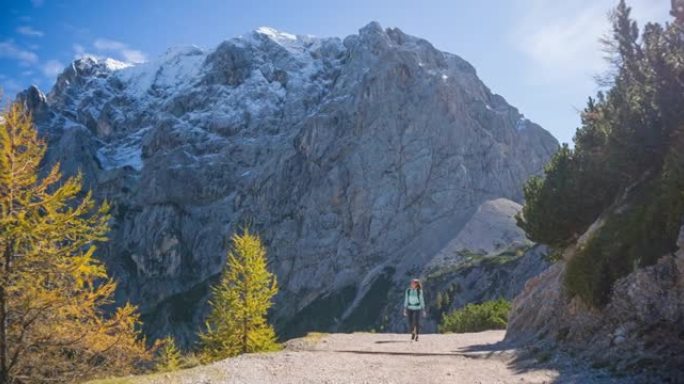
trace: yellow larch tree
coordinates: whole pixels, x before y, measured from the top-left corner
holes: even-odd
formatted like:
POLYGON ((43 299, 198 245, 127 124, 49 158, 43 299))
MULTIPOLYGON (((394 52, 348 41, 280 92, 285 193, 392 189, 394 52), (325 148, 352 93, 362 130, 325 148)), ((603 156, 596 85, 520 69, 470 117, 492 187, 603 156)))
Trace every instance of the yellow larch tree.
POLYGON ((227 265, 219 283, 212 290, 212 296, 210 300, 211 311, 206 325, 208 330, 200 335, 202 360, 206 362, 222 359, 244 353, 279 350, 275 332, 266 317, 268 309, 272 306, 272 298, 278 291, 276 277, 268 269, 266 251, 259 236, 250 232, 249 229, 244 229, 242 234, 233 234, 232 239, 232 247, 228 254, 227 265))
POLYGON ((167 336, 166 338, 157 340, 157 347, 156 345, 157 355, 155 369, 158 372, 169 372, 178 370, 181 366, 183 357, 179 349, 176 347, 175 340, 172 336, 167 336))
POLYGON ((90 193, 83 193, 81 175, 65 179, 61 176, 59 164, 54 164, 41 178, 41 165, 47 145, 37 134, 30 116, 20 104, 15 103, 2 112, 0 120, 0 384, 25 383, 74 382, 94 377, 129 373, 149 355, 138 331, 139 319, 135 307, 127 305, 106 313, 101 309, 106 305, 112 305, 112 296, 116 286, 101 262, 94 258, 95 244, 106 240, 109 216, 107 204, 97 205, 90 193))

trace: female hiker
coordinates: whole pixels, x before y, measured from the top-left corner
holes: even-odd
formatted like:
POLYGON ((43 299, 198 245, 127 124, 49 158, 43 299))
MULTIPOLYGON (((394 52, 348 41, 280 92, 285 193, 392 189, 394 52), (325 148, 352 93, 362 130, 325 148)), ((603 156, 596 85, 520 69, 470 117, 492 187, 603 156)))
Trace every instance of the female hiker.
POLYGON ((408 316, 409 329, 411 333, 411 340, 418 341, 419 329, 419 320, 421 311, 425 317, 425 303, 422 290, 422 287, 418 279, 412 279, 409 288, 406 290, 404 300, 404 316, 408 316))

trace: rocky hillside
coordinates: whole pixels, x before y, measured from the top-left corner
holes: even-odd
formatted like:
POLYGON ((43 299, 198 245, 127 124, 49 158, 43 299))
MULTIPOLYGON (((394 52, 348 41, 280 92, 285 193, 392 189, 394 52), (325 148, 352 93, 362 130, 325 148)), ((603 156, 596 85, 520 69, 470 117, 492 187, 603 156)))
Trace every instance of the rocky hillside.
POLYGON ((229 234, 247 224, 262 234, 281 289, 272 315, 281 334, 289 337, 313 329, 369 328, 384 324, 398 328, 400 314, 386 303, 399 300, 392 293, 450 247, 482 203, 501 197, 520 202, 522 182, 540 170, 558 146, 556 139, 482 84, 471 64, 455 55, 437 50, 425 40, 372 23, 345 39, 296 36, 266 28, 226 41, 211 51, 192 47, 172 49, 151 62, 135 65, 88 57, 79 59, 64 70, 47 96, 32 87, 18 96, 33 112, 37 126, 50 142, 49 162, 61 161, 67 175, 80 169, 98 198, 111 200, 114 217, 110 241, 99 253, 119 282, 118 301, 129 300, 140 306, 147 334, 153 339, 173 332, 181 343, 188 343, 203 322, 207 290, 224 265, 229 234))
MULTIPOLYGON (((522 292, 515 300, 508 327, 506 340, 521 344, 536 344, 540 349, 553 348, 560 344, 592 362, 596 367, 609 368, 615 372, 633 372, 649 374, 669 382, 682 382, 684 378, 684 334, 681 323, 684 317, 684 227, 678 241, 679 251, 674 254, 664 255, 655 265, 635 271, 615 283, 608 305, 599 309, 588 306, 578 298, 568 295, 563 284, 567 270, 565 261, 561 261, 527 283, 522 292)), ((575 247, 566 253, 566 258, 574 257, 575 247)), ((592 232, 588 232, 578 246, 582 245, 590 236, 592 232)), ((599 221, 591 231, 595 231, 603 224, 599 221)))

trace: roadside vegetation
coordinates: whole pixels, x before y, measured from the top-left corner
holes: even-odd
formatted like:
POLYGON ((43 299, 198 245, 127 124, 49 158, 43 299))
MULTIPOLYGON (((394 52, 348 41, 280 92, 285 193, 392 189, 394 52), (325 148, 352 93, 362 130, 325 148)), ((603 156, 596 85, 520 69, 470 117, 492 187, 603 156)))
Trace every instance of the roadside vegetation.
POLYGON ((464 307, 443 316, 438 328, 440 333, 461 333, 478 332, 490 330, 506 329, 509 313, 511 309, 511 303, 505 299, 500 299, 477 304, 469 304, 464 307))
POLYGON ((568 262, 564 283, 569 293, 596 307, 602 307, 608 302, 614 282, 638 268, 653 265, 659 257, 674 250, 684 210, 684 91, 684 32, 675 24, 647 24, 640 30, 630 15, 630 8, 621 0, 613 14, 613 34, 605 43, 611 58, 612 72, 601 81, 605 89, 589 100, 582 114, 582 125, 574 136, 574 148, 564 145, 547 165, 543 177, 532 177, 524 188, 526 203, 517 221, 531 240, 554 247, 558 256, 563 249, 576 243, 579 237, 600 217, 603 223, 568 262))

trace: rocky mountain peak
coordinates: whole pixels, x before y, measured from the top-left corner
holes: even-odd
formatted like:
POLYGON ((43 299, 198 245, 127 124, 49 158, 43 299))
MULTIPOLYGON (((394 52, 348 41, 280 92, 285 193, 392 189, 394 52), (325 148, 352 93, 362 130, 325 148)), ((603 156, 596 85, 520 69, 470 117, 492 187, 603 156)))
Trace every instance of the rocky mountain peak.
MULTIPOLYGON (((139 304, 148 334, 152 339, 171 333, 188 343, 202 323, 209 286, 223 269, 230 234, 249 222, 263 237, 281 289, 272 315, 280 332, 287 336, 313 329, 360 329, 398 323, 391 304, 408 275, 416 275, 462 231, 484 202, 501 198, 520 202, 522 182, 540 170, 559 145, 553 137, 485 86, 468 63, 458 56, 435 49, 428 41, 371 23, 346 39, 293 35, 266 27, 223 42, 214 49, 175 48, 148 62, 132 65, 87 56, 66 68, 45 100, 26 104, 45 111, 36 115, 36 124, 49 138, 48 162, 61 161, 66 175, 81 170, 96 196, 113 202, 111 241, 99 253, 119 282, 118 300, 139 304)), ((29 89, 30 100, 43 100, 29 89)))
POLYGON ((47 99, 44 93, 35 85, 31 85, 29 88, 22 92, 17 95, 16 101, 23 104, 28 109, 34 112, 38 110, 44 109, 47 103, 47 99))
POLYGON ((300 42, 305 39, 299 36, 285 32, 278 31, 274 28, 266 26, 258 27, 254 32, 255 35, 260 37, 263 36, 273 41, 286 46, 294 44, 300 42))

